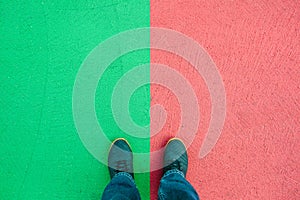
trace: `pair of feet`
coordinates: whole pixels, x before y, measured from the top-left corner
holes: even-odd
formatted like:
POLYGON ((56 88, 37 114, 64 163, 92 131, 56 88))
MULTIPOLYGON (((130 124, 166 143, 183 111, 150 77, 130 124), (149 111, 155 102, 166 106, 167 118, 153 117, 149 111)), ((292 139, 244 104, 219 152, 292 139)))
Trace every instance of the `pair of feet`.
MULTIPOLYGON (((133 156, 132 151, 127 141, 123 138, 119 138, 114 141, 110 149, 108 160, 108 167, 111 179, 118 173, 121 172, 126 172, 130 174, 134 179, 133 160, 133 156)), ((182 172, 185 176, 187 171, 188 165, 188 160, 187 151, 185 146, 181 140, 177 138, 171 138, 168 142, 165 148, 163 166, 163 172, 165 173, 170 170, 176 169, 182 172)))

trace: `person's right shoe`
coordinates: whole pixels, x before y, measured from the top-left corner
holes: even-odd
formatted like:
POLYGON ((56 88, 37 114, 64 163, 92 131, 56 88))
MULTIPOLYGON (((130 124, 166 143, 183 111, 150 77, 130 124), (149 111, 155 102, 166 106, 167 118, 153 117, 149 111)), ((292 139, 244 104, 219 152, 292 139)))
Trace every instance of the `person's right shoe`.
POLYGON ((178 138, 173 138, 169 140, 166 146, 164 156, 164 165, 163 172, 165 173, 170 170, 175 169, 179 170, 180 171, 186 176, 187 171, 188 167, 188 161, 187 150, 183 142, 178 138))

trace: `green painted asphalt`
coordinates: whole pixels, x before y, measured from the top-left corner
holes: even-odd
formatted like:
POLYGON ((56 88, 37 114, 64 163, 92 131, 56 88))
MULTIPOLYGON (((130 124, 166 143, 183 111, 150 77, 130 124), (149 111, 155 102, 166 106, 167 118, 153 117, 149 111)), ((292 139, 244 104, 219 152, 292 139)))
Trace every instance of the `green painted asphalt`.
MULTIPOLYGON (((6 1, 0 3, 0 78, 1 82, 0 87, 1 94, 0 99, 0 145, 0 199, 99 199, 104 188, 109 181, 109 175, 106 166, 95 159, 84 147, 78 135, 73 121, 72 110, 72 94, 75 78, 82 62, 92 49, 106 39, 122 31, 150 25, 149 0, 138 3, 131 1, 68 1, 6 1)), ((119 79, 128 71, 136 66, 150 61, 150 50, 143 50, 125 55, 113 62, 100 79, 95 97, 96 101, 96 109, 98 120, 107 136, 112 140, 118 137, 127 137, 134 152, 150 152, 150 139, 141 139, 125 135, 118 127, 113 118, 110 105, 113 88, 119 79)), ((132 119, 139 125, 147 125, 149 121, 150 91, 149 86, 144 86, 137 89, 130 101, 129 107, 132 119)), ((149 199, 150 191, 149 173, 135 175, 136 181, 143 199, 149 199)))

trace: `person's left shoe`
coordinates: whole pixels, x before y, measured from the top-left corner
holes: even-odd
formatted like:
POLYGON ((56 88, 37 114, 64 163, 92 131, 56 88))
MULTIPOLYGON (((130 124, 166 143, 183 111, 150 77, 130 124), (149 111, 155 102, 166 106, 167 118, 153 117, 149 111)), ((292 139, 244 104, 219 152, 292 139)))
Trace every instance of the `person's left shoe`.
POLYGON ((121 172, 125 172, 129 173, 134 179, 133 168, 133 156, 132 151, 127 141, 123 138, 117 138, 113 143, 110 149, 110 151, 108 157, 108 167, 111 179, 118 173, 121 172))

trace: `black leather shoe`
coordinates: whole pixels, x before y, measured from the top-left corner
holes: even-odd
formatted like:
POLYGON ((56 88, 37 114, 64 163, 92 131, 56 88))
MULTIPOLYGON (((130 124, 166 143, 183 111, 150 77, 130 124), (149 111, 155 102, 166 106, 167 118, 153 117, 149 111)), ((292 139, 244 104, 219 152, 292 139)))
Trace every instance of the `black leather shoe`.
POLYGON ((110 149, 110 151, 108 157, 108 167, 111 179, 112 178, 118 173, 121 172, 125 172, 129 173, 134 179, 133 170, 133 156, 132 151, 127 141, 123 138, 117 138, 113 143, 110 149))
POLYGON ((165 173, 170 170, 175 169, 179 170, 179 171, 183 172, 183 173, 185 177, 187 172, 188 166, 188 159, 187 152, 186 148, 184 144, 180 139, 176 138, 173 138, 169 140, 166 146, 164 154, 164 165, 163 172, 165 173))

